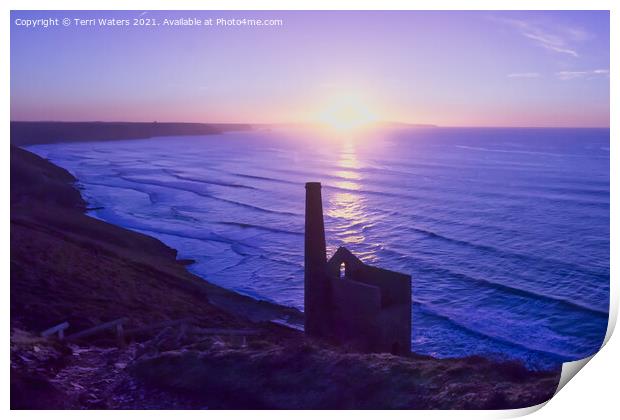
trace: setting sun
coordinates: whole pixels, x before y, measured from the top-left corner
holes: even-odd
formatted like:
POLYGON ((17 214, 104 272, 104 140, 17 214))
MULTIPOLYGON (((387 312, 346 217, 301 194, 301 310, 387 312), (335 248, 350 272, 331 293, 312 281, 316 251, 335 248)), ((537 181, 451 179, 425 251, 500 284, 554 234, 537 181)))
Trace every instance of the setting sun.
POLYGON ((357 130, 377 122, 377 117, 370 107, 366 106, 360 98, 353 96, 342 96, 334 98, 320 114, 318 119, 320 123, 334 130, 343 132, 357 130))

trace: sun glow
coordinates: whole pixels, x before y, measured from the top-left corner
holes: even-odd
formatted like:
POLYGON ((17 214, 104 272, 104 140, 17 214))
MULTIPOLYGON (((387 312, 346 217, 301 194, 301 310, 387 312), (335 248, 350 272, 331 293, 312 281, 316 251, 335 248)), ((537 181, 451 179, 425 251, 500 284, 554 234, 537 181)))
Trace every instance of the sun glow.
POLYGON ((320 124, 338 132, 349 132, 358 130, 369 126, 377 122, 378 118, 369 106, 365 105, 361 99, 355 96, 349 95, 336 97, 329 103, 319 115, 318 119, 320 124))

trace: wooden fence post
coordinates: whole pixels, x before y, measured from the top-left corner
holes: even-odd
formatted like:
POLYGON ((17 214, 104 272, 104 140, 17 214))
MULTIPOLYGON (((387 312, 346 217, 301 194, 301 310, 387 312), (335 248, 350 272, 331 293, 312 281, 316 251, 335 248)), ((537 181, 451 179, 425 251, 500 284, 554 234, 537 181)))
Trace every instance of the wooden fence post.
POLYGON ((124 348, 126 344, 125 341, 123 324, 119 322, 116 326, 116 330, 117 344, 119 348, 124 348))
POLYGON ((70 323, 66 322, 62 323, 57 325, 43 331, 40 335, 43 337, 48 337, 56 333, 57 333, 58 337, 58 339, 62 341, 64 338, 64 330, 68 328, 70 323))

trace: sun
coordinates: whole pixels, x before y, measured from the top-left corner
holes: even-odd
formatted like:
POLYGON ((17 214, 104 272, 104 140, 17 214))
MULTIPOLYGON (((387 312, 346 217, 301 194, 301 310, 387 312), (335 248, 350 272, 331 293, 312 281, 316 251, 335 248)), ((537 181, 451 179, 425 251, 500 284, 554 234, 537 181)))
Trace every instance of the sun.
POLYGON ((377 117, 370 107, 364 104, 360 98, 352 95, 344 95, 332 99, 319 115, 318 119, 320 124, 328 127, 333 130, 340 132, 349 132, 358 130, 371 125, 377 122, 377 117))

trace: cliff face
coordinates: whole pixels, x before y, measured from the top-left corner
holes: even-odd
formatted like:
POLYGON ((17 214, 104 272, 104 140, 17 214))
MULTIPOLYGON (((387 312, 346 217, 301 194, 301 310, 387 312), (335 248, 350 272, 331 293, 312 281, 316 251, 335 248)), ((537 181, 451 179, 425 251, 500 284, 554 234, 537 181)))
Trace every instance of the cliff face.
POLYGON ((153 238, 94 219, 83 214, 85 205, 79 193, 72 184, 75 180, 68 172, 28 152, 11 146, 11 299, 12 323, 31 329, 42 329, 67 320, 76 328, 128 315, 144 322, 175 316, 177 312, 191 313, 216 325, 222 320, 232 322, 222 311, 215 311, 205 298, 204 282, 188 274, 176 261, 176 251, 153 238), (175 293, 170 293, 167 287, 174 287, 175 293))
POLYGON ((69 172, 57 166, 50 164, 37 156, 11 144, 11 157, 10 179, 11 193, 11 207, 21 212, 35 210, 33 204, 38 203, 82 211, 86 208, 79 192, 70 185, 77 180, 69 172))
POLYGON ((410 359, 386 355, 362 355, 306 338, 300 333, 266 321, 277 318, 300 324, 303 318, 298 311, 244 297, 211 284, 189 273, 176 259, 176 252, 156 239, 88 217, 83 213, 85 205, 70 173, 26 151, 11 146, 11 408, 492 408, 525 407, 550 399, 559 381, 559 372, 529 372, 518 363, 496 363, 480 358, 441 360, 413 355, 410 359), (71 324, 67 334, 121 317, 129 318, 126 328, 138 328, 169 320, 187 319, 186 328, 164 327, 132 336, 128 345, 119 349, 107 333, 77 342, 60 342, 39 337, 39 331, 66 320, 71 324), (241 329, 254 331, 242 341, 225 331, 241 329))
POLYGON ((101 141, 148 138, 159 136, 176 136, 217 134, 228 131, 250 130, 251 126, 247 124, 204 124, 198 123, 114 122, 32 122, 12 121, 11 126, 11 144, 17 145, 38 144, 78 141, 101 141))

